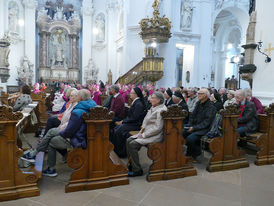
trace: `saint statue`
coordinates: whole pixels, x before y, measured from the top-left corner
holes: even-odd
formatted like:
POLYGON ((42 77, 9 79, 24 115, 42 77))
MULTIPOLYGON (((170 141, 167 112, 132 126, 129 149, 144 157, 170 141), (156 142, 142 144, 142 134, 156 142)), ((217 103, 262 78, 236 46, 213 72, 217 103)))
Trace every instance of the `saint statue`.
POLYGON ((103 42, 105 41, 105 22, 103 14, 99 14, 96 19, 95 21, 95 25, 98 30, 98 33, 96 37, 96 41, 103 42))
POLYGON ((112 73, 110 69, 109 68, 108 77, 108 84, 111 85, 112 85, 112 73))
POLYGON ((59 8, 58 6, 57 9, 57 10, 54 16, 54 20, 63 20, 63 7, 59 8))
POLYGON ((183 4, 182 2, 181 11, 181 28, 182 30, 186 29, 190 29, 191 27, 192 21, 193 9, 192 2, 191 4, 190 0, 185 0, 183 4))
POLYGON ((54 49, 55 47, 55 55, 52 56, 52 61, 51 65, 54 66, 54 65, 63 66, 66 68, 67 68, 67 64, 66 66, 64 51, 65 51, 64 45, 65 47, 65 35, 63 31, 64 30, 59 29, 53 34, 52 39, 52 44, 54 49))
POLYGON ((11 2, 9 6, 9 11, 8 15, 9 23, 9 30, 10 32, 14 32, 17 33, 18 31, 18 18, 19 10, 17 4, 15 2, 11 2))

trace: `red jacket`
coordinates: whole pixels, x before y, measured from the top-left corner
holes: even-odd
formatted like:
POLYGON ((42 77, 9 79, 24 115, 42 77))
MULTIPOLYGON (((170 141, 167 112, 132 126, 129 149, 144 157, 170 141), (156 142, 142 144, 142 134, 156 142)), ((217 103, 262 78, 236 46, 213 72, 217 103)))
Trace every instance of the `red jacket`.
POLYGON ((125 103, 123 98, 121 94, 119 94, 116 98, 114 97, 112 98, 111 103, 110 111, 113 111, 115 113, 115 117, 119 117, 119 118, 123 119, 125 115, 125 103))

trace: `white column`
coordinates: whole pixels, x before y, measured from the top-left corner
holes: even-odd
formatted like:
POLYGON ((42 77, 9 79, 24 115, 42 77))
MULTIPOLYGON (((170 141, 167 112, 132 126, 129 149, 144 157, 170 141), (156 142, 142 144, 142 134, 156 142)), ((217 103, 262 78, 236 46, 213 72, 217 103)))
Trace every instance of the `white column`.
POLYGON ((83 23, 82 32, 82 83, 86 83, 84 79, 84 72, 85 68, 88 64, 89 59, 92 57, 92 48, 93 30, 92 32, 93 24, 93 20, 92 22, 93 16, 93 7, 92 0, 85 0, 83 1, 82 10, 83 23))
MULTIPOLYGON (((5 30, 5 24, 6 26, 5 22, 5 2, 4 0, 0 0, 0 38, 2 38, 4 34, 5 30)), ((7 8, 6 8, 7 11, 9 9, 7 8)))
POLYGON ((207 87, 209 82, 210 82, 212 58, 212 47, 211 40, 212 36, 211 25, 212 18, 211 16, 212 6, 212 2, 210 1, 201 1, 200 5, 200 9, 199 11, 195 11, 195 7, 194 9, 194 13, 195 12, 199 12, 200 17, 199 22, 200 25, 199 32, 201 35, 200 43, 199 48, 199 64, 197 72, 195 75, 197 79, 196 79, 198 84, 195 86, 202 87, 207 87))
POLYGON ((25 47, 24 52, 25 56, 27 56, 30 61, 34 66, 34 77, 33 82, 36 82, 36 57, 36 38, 35 33, 36 23, 35 14, 36 8, 38 4, 37 0, 23 0, 23 4, 25 8, 25 20, 24 18, 25 24, 25 47))
POLYGON ((107 35, 107 71, 111 70, 113 74, 113 83, 118 79, 119 75, 119 68, 117 68, 117 59, 116 44, 115 42, 117 34, 117 25, 112 23, 116 18, 116 10, 117 12, 116 4, 113 5, 109 4, 107 8, 107 20, 108 24, 107 35))

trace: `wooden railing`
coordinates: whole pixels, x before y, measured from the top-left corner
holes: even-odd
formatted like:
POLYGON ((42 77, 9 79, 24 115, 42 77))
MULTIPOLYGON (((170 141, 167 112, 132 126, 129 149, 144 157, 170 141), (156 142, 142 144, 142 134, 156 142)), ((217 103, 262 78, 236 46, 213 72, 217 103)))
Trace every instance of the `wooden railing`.
POLYGON ((158 80, 162 78, 163 74, 163 62, 164 58, 156 57, 146 57, 125 74, 118 79, 115 83, 128 84, 141 84, 141 83, 146 81, 147 82, 149 81, 153 83, 158 80))

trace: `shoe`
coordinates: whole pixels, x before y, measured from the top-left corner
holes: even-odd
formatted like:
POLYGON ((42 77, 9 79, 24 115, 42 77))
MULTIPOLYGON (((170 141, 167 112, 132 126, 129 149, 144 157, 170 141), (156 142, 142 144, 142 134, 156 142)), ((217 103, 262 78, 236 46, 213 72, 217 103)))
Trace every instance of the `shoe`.
POLYGON ((20 158, 23 160, 27 161, 31 163, 35 163, 35 161, 36 155, 32 155, 31 152, 29 152, 25 154, 20 158))
POLYGON ((128 168, 128 171, 132 172, 132 165, 130 163, 127 168, 128 168))
POLYGON ((143 171, 141 170, 137 172, 130 171, 128 172, 128 176, 131 177, 142 176, 143 175, 143 171))
POLYGON ((52 177, 56 177, 58 175, 56 171, 56 169, 52 169, 48 168, 44 170, 43 169, 42 175, 52 177))

